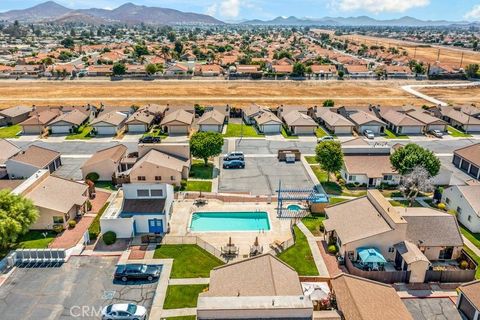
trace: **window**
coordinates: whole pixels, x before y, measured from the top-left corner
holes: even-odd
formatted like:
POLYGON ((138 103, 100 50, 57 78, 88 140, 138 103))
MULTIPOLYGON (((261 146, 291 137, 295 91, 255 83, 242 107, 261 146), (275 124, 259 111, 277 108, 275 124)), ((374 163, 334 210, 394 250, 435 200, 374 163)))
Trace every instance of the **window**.
POLYGON ((151 196, 154 197, 162 197, 163 195, 163 190, 161 189, 152 189, 151 191, 150 189, 151 196))
POLYGON ((450 204, 450 199, 447 197, 445 200, 446 203, 449 204, 450 204))
POLYGON ((155 176, 155 181, 161 181, 162 179, 162 177, 160 176, 155 176))
POLYGON ((467 219, 469 223, 470 221, 471 223, 471 215, 469 215, 467 219))
POLYGON ((174 181, 175 179, 175 177, 173 176, 171 176, 171 181, 174 181))
POLYGON ((64 222, 64 217, 62 216, 53 216, 53 223, 56 224, 63 224, 64 222))
POLYGON ((352 175, 349 176, 349 181, 355 181, 356 180, 356 176, 352 175))
POLYGON ((461 206, 460 208, 458 205, 457 209, 456 209, 458 214, 461 214, 462 212, 461 206))
POLYGON ((140 197, 148 197, 150 194, 148 189, 140 189, 138 190, 137 191, 137 196, 140 197))
POLYGON ((388 251, 389 253, 393 253, 395 251, 394 247, 389 247, 388 251))
POLYGON ((385 175, 384 177, 384 181, 389 181, 393 180, 393 176, 391 175, 385 175))
POLYGON ((145 181, 146 179, 146 177, 144 176, 138 176, 137 179, 139 181, 145 181))

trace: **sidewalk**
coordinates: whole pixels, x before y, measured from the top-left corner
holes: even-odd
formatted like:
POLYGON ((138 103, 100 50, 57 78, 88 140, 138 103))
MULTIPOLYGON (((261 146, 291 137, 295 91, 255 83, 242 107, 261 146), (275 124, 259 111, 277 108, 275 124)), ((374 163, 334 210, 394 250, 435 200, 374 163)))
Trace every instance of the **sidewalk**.
POLYGON ((317 269, 319 273, 319 276, 324 277, 329 277, 329 273, 326 265, 321 254, 315 238, 311 232, 305 226, 301 221, 297 225, 299 229, 303 232, 306 237, 316 265, 317 269))

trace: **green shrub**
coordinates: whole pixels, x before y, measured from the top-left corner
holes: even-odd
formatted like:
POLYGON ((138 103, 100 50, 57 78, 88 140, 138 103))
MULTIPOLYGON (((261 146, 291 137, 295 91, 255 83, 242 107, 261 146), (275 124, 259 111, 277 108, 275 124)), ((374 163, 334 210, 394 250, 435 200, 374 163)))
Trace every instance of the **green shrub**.
POLYGON ((331 254, 336 254, 337 252, 338 251, 336 246, 332 244, 333 245, 329 245, 327 248, 327 251, 331 254))
POLYGON ((463 261, 460 261, 459 265, 460 269, 465 270, 467 269, 469 265, 467 261, 465 260, 461 260, 463 261))
POLYGON ((92 205, 90 201, 88 200, 87 199, 86 205, 86 209, 87 211, 91 211, 92 209, 92 205))
POLYGON ((104 234, 103 235, 103 240, 106 245, 111 245, 115 243, 117 238, 116 233, 112 231, 109 231, 104 234))
POLYGON ((100 178, 98 173, 94 172, 93 172, 86 174, 86 179, 91 180, 93 182, 97 182, 99 178, 100 178))
POLYGON ((342 179, 342 177, 340 173, 338 171, 335 175, 336 179, 338 180, 342 179))
POLYGON ((106 202, 102 208, 100 210, 97 215, 94 219, 88 230, 90 240, 92 241, 97 239, 99 234, 100 234, 100 219, 104 211, 105 211, 109 204, 109 202, 106 202))
POLYGON ((345 182, 346 183, 344 179, 343 178, 339 178, 341 179, 338 179, 338 183, 342 186, 345 186, 345 182))
POLYGON ((325 229, 323 222, 322 220, 319 225, 319 231, 323 233, 325 229))
POLYGON ((71 220, 68 222, 69 228, 74 229, 77 223, 75 220, 71 220))
POLYGON ((439 203, 437 206, 438 209, 443 210, 445 211, 446 209, 446 204, 442 203, 439 203))
POLYGON ((54 232, 58 234, 59 233, 63 232, 65 229, 63 225, 54 225, 52 229, 53 229, 54 232))

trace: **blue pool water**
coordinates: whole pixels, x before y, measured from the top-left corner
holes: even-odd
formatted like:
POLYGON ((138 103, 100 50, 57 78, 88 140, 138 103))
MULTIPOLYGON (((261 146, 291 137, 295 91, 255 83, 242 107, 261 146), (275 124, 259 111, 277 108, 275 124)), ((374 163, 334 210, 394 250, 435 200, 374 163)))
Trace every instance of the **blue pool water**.
POLYGON ((288 205, 287 208, 288 210, 293 211, 299 211, 303 209, 301 206, 294 204, 290 204, 292 205, 288 205))
POLYGON ((191 224, 190 225, 191 231, 259 231, 263 230, 267 231, 270 230, 270 226, 267 212, 195 212, 192 216, 191 224))

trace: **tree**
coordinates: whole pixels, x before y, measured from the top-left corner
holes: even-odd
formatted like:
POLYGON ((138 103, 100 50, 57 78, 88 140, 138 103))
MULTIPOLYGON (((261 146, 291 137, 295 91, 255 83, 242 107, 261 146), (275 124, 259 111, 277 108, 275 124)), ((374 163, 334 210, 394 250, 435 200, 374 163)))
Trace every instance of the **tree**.
POLYGON ((183 46, 182 42, 177 40, 176 42, 175 40, 174 51, 178 53, 179 56, 183 51, 183 46))
POLYGON ((305 75, 306 69, 305 65, 303 63, 297 62, 293 65, 293 70, 292 75, 297 76, 303 77, 305 75))
POLYGON ((114 64, 112 70, 114 75, 121 75, 125 74, 126 70, 126 68, 125 64, 121 63, 122 62, 118 62, 114 64))
POLYGON ((317 146, 315 150, 316 154, 316 159, 319 163, 321 168, 328 172, 327 181, 330 181, 330 173, 334 172, 338 172, 343 166, 343 154, 341 148, 341 144, 336 141, 321 141, 317 146))
POLYGON ((466 73, 468 77, 473 78, 478 77, 479 68, 480 68, 479 64, 469 64, 465 69, 465 73, 466 73))
POLYGON ((27 199, 20 195, 13 194, 8 190, 5 189, 0 191, 0 244, 1 248, 6 249, 11 243, 15 243, 18 239, 18 237, 26 233, 31 225, 37 220, 39 215, 37 209, 33 204, 31 200, 27 199))
POLYGON ((420 166, 415 166, 411 172, 407 174, 402 176, 399 188, 402 192, 404 196, 409 202, 409 206, 412 207, 416 198, 420 192, 432 192, 434 189, 432 178, 429 173, 424 167, 419 165, 420 166))
POLYGON ((149 53, 148 48, 144 45, 135 45, 134 50, 135 55, 138 57, 140 57, 144 55, 149 55, 149 53))
POLYGON ((155 74, 158 70, 157 71, 157 66, 154 64, 149 64, 145 67, 146 73, 150 75, 155 74))
POLYGON ((217 156, 221 154, 224 142, 223 138, 221 134, 216 132, 198 132, 193 134, 190 140, 190 146, 191 152, 194 157, 199 158, 204 160, 205 166, 207 166, 208 162, 208 158, 217 156))
POLYGON ((339 72, 338 70, 338 75, 339 79, 343 79, 344 75, 344 71, 340 70, 339 72))
POLYGON ((69 37, 68 37, 64 39, 59 43, 66 48, 72 49, 74 46, 74 42, 73 38, 69 37))
POLYGON ((426 169, 430 177, 436 176, 439 172, 441 164, 439 159, 433 152, 418 145, 413 143, 410 143, 405 146, 398 149, 390 156, 390 160, 393 167, 402 175, 406 175, 412 172, 413 169, 418 166, 421 166, 426 169))
POLYGON ((323 107, 334 107, 334 101, 332 99, 328 99, 323 102, 323 107))

